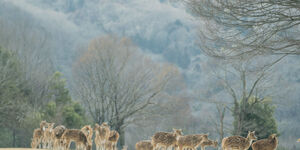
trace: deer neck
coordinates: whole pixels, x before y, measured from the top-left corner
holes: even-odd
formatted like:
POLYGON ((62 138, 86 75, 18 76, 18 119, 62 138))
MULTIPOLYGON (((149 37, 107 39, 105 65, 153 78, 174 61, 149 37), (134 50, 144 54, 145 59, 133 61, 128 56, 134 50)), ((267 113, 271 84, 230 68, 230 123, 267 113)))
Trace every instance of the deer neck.
POLYGON ((253 140, 252 138, 251 140, 249 136, 247 136, 247 140, 250 146, 252 144, 253 140))
POLYGON ((173 133, 173 134, 177 141, 179 140, 177 139, 179 139, 181 135, 179 135, 175 133, 173 133))

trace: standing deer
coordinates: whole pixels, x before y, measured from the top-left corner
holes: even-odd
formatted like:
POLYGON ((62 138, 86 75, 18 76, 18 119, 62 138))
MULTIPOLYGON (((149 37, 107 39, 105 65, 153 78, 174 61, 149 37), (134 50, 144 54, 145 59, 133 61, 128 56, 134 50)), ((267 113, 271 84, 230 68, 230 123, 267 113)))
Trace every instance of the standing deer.
POLYGON ((180 150, 181 150, 185 148, 190 148, 188 149, 196 150, 198 146, 204 142, 208 141, 208 134, 193 134, 195 135, 191 135, 181 136, 178 138, 177 145, 179 149, 180 150))
POLYGON ((77 129, 66 129, 61 137, 61 142, 63 145, 65 150, 69 150, 70 144, 72 141, 76 143, 76 147, 78 150, 82 146, 87 150, 91 150, 92 146, 91 143, 89 143, 87 138, 83 132, 77 129))
POLYGON ((105 144, 109 137, 110 133, 110 128, 106 122, 105 122, 100 125, 99 124, 95 124, 94 130, 95 132, 95 138, 96 150, 105 150, 105 144))
POLYGON ((31 147, 33 148, 37 148, 37 147, 41 148, 41 145, 39 145, 43 142, 42 139, 43 141, 44 132, 48 124, 46 121, 41 121, 40 126, 40 128, 35 129, 33 133, 33 139, 32 137, 31 147))
POLYGON ((153 146, 154 149, 157 149, 158 147, 159 146, 164 147, 166 149, 175 147, 178 139, 182 134, 182 130, 180 129, 174 129, 173 127, 173 133, 167 132, 158 132, 154 134, 152 138, 152 142, 151 142, 153 146))
POLYGON ((85 125, 82 129, 81 127, 81 131, 85 134, 88 139, 89 143, 92 143, 93 130, 90 125, 85 125))
POLYGON ((276 135, 277 134, 273 134, 271 135, 266 139, 259 140, 253 143, 252 146, 252 150, 275 150, 277 147, 278 143, 278 139, 276 135))
POLYGON ((140 141, 135 144, 135 149, 138 150, 153 150, 153 146, 150 140, 142 140, 144 141, 140 141))
POLYGON ((240 150, 248 150, 251 145, 254 139, 255 140, 258 138, 255 135, 255 131, 251 132, 249 130, 247 137, 248 138, 246 138, 239 136, 235 136, 227 137, 222 140, 222 150, 231 150, 235 149, 240 150))
POLYGON ((52 149, 53 143, 52 137, 52 133, 55 123, 48 123, 48 127, 45 129, 43 137, 43 143, 45 144, 45 148, 50 149, 52 149))
POLYGON ((116 150, 117 148, 117 144, 119 137, 119 133, 117 131, 113 130, 111 131, 110 132, 109 137, 106 142, 108 142, 112 144, 108 147, 105 147, 106 150, 108 149, 109 150, 116 150))
POLYGON ((66 129, 66 127, 62 125, 60 125, 54 128, 52 133, 53 147, 54 150, 59 150, 63 149, 63 146, 61 142, 60 143, 61 139, 61 138, 63 134, 66 129))

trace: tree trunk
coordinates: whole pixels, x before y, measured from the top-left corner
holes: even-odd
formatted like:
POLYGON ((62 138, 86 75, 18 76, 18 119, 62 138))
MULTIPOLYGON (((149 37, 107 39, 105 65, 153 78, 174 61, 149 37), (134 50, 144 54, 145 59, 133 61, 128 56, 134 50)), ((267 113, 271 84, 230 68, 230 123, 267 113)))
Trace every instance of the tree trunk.
POLYGON ((16 131, 17 130, 13 129, 13 137, 12 146, 15 147, 16 147, 16 131))
POLYGON ((125 132, 123 128, 122 127, 123 123, 124 124, 123 120, 122 122, 118 123, 115 129, 116 129, 116 130, 120 135, 117 146, 118 146, 119 150, 120 149, 125 145, 125 132))

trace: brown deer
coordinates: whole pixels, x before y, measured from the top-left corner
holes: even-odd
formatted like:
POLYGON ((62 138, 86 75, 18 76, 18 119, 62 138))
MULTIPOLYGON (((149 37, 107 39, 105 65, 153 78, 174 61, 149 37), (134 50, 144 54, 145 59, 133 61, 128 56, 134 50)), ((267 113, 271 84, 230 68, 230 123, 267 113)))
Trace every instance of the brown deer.
POLYGON ((135 149, 138 150, 153 150, 153 146, 150 140, 142 140, 144 141, 140 141, 135 144, 135 149))
POLYGON ((63 146, 60 141, 63 134, 66 129, 66 127, 62 125, 60 125, 58 126, 53 129, 52 135, 53 147, 51 147, 55 150, 62 149, 63 147, 63 146))
POLYGON ((86 125, 82 128, 81 129, 81 130, 87 137, 90 143, 92 143, 93 130, 90 125, 86 125))
POLYGON ((208 139, 207 141, 203 141, 200 145, 201 146, 201 150, 205 150, 206 147, 209 146, 216 148, 218 147, 218 141, 213 141, 208 139))
POLYGON ((208 141, 208 134, 192 134, 194 135, 179 136, 178 140, 177 141, 177 145, 179 149, 180 150, 182 150, 184 148, 193 149, 191 150, 196 150, 198 146, 204 142, 208 141))
POLYGON ((112 142, 108 141, 106 141, 104 145, 105 149, 106 150, 112 150, 112 142))
POLYGON ((275 150, 277 147, 278 143, 278 139, 276 135, 277 134, 273 134, 271 135, 266 139, 259 140, 253 143, 252 146, 252 150, 275 150))
POLYGON ((34 130, 33 135, 32 141, 31 144, 32 149, 33 148, 37 148, 37 147, 41 148, 40 142, 41 144, 42 141, 43 133, 42 129, 38 128, 34 130))
POLYGON ((42 143, 44 132, 47 126, 48 125, 46 121, 41 121, 40 126, 40 128, 35 129, 33 133, 33 139, 32 137, 31 147, 33 148, 37 148, 37 147, 41 148, 40 142, 41 143, 42 143))
POLYGON ((117 131, 114 130, 110 131, 110 132, 107 142, 110 142, 111 143, 111 147, 105 147, 106 149, 115 150, 117 149, 117 144, 119 137, 119 133, 117 131))
POLYGON ((89 143, 87 138, 85 134, 80 130, 76 129, 66 129, 62 135, 60 140, 64 147, 64 149, 69 150, 70 144, 72 141, 76 143, 76 148, 78 149, 82 146, 87 150, 91 150, 92 146, 92 143, 89 143))
POLYGON ((100 125, 99 124, 95 124, 94 130, 95 132, 95 140, 96 150, 104 150, 106 146, 105 147, 105 143, 109 137, 110 133, 110 128, 106 122, 105 122, 100 125))
POLYGON ((55 123, 46 123, 48 124, 47 127, 47 129, 46 127, 44 132, 43 139, 43 143, 45 144, 45 148, 50 149, 52 149, 53 143, 52 137, 52 133, 55 123))
POLYGON ((152 141, 151 142, 153 146, 154 149, 156 149, 160 146, 161 147, 165 147, 163 148, 168 149, 170 147, 175 147, 178 139, 178 137, 182 135, 182 130, 180 129, 174 129, 173 127, 173 133, 167 132, 159 132, 155 133, 152 137, 152 141))
POLYGON ((247 137, 248 138, 246 138, 239 136, 235 136, 227 137, 222 140, 222 150, 230 150, 234 149, 243 150, 248 150, 254 140, 258 139, 257 138, 255 135, 255 131, 251 132, 249 130, 247 137))

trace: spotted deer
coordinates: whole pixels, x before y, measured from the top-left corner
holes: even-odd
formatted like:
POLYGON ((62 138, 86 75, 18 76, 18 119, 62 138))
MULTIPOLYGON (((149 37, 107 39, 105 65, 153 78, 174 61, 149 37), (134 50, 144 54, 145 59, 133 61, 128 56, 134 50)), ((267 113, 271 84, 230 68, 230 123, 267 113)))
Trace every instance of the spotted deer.
POLYGON ((87 150, 91 150, 92 146, 92 143, 89 143, 87 138, 85 134, 80 130, 76 129, 66 129, 62 135, 60 140, 65 150, 69 150, 70 144, 72 141, 76 143, 76 147, 77 149, 81 148, 81 146, 87 150))
POLYGON ((144 141, 140 141, 135 144, 135 149, 138 150, 153 150, 153 146, 150 140, 142 140, 144 141))
POLYGON ((60 126, 56 126, 53 130, 52 135, 53 147, 51 147, 55 150, 59 150, 63 149, 63 146, 61 142, 61 138, 63 134, 66 129, 66 127, 62 125, 58 125, 60 126))
POLYGON ((113 130, 112 131, 111 130, 107 141, 105 142, 110 142, 111 144, 111 146, 109 147, 105 147, 106 150, 108 149, 109 150, 116 150, 117 148, 117 144, 119 137, 119 133, 117 131, 113 130))
POLYGON ((104 145, 105 149, 106 150, 112 150, 112 142, 108 141, 106 141, 104 145))
POLYGON ((41 144, 42 141, 43 133, 42 129, 38 128, 34 130, 33 135, 33 136, 31 144, 32 149, 33 148, 38 148, 36 147, 41 148, 40 142, 41 144))
POLYGON ((196 150, 198 146, 202 144, 203 142, 207 142, 208 140, 208 134, 195 134, 191 135, 179 136, 178 140, 177 141, 177 145, 179 150, 181 150, 185 148, 185 149, 189 149, 196 150))
POLYGON ((254 140, 258 139, 257 138, 255 135, 255 131, 251 132, 249 130, 247 137, 248 138, 246 138, 239 136, 235 136, 227 137, 222 140, 222 150, 230 150, 234 149, 243 150, 248 150, 254 140))
POLYGON ((151 142, 153 146, 154 149, 156 149, 160 147, 162 147, 166 149, 170 148, 175 147, 178 139, 182 134, 182 130, 180 129, 174 129, 173 127, 173 133, 169 132, 159 132, 155 133, 152 137, 152 141, 151 142))
POLYGON ((208 139, 207 141, 203 141, 200 145, 201 146, 201 150, 205 150, 206 147, 209 146, 216 148, 218 147, 218 141, 213 141, 208 139))
POLYGON ((94 130, 95 132, 95 140, 96 150, 105 150, 105 144, 107 140, 109 137, 110 133, 110 129, 109 125, 105 122, 100 125, 99 124, 95 124, 94 130))
POLYGON ((81 128, 81 130, 87 137, 90 143, 92 143, 93 131, 93 130, 90 125, 85 125, 85 126, 81 128))
POLYGON ((43 139, 44 132, 47 126, 48 125, 46 121, 41 121, 40 126, 40 128, 34 129, 33 134, 32 142, 31 143, 31 147, 33 148, 37 148, 37 147, 41 148, 43 146, 39 145, 44 142, 42 141, 43 139))
POLYGON ((253 143, 252 146, 252 150, 276 150, 278 143, 278 139, 276 135, 277 134, 273 134, 271 135, 266 139, 259 140, 253 143))
POLYGON ((44 132, 43 139, 43 143, 45 144, 45 148, 50 149, 52 149, 53 143, 52 137, 52 133, 55 123, 46 123, 48 124, 47 127, 47 129, 46 127, 44 132))

